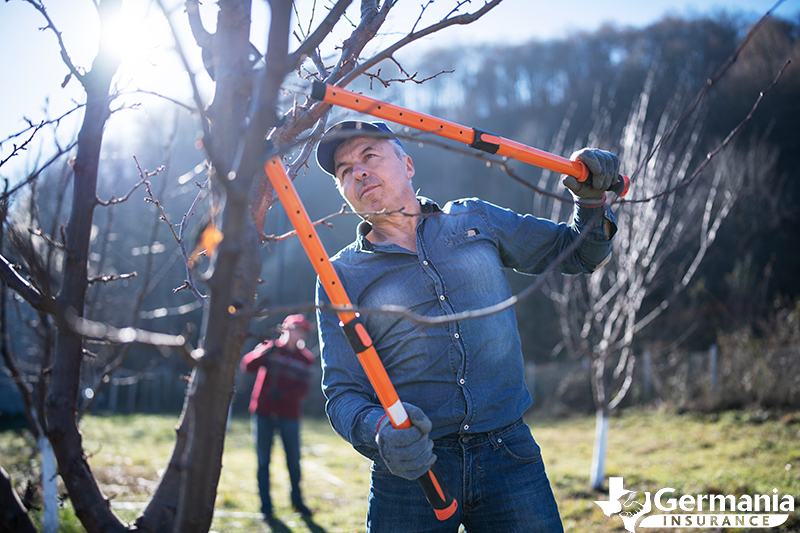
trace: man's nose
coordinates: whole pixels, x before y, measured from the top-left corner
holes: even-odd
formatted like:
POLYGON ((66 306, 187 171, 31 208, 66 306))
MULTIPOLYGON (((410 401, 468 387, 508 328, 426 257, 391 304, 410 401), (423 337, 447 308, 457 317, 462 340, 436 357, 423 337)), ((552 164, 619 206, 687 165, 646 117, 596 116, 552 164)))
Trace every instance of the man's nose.
POLYGON ((368 168, 362 163, 355 163, 353 167, 353 174, 355 178, 360 180, 368 176, 369 172, 368 168))

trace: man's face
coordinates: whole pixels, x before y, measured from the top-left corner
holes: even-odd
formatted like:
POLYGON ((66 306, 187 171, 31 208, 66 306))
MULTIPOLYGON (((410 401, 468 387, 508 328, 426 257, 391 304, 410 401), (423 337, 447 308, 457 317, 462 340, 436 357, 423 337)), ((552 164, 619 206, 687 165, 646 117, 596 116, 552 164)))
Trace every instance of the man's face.
POLYGON ((347 201, 353 211, 362 213, 386 210, 396 210, 408 205, 410 201, 417 202, 410 179, 414 176, 414 167, 411 159, 408 155, 399 156, 393 142, 389 140, 367 137, 356 137, 341 144, 336 151, 334 156, 337 186, 341 194, 347 201))

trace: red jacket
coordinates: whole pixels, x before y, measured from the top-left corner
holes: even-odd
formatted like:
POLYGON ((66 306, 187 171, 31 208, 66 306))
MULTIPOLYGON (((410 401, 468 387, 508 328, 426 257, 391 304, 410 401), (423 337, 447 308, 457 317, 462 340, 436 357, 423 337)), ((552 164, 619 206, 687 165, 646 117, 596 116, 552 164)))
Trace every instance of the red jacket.
POLYGON ((273 415, 284 418, 300 419, 302 415, 302 401, 309 391, 314 362, 314 355, 306 349, 290 349, 271 340, 258 345, 243 357, 240 363, 241 370, 250 373, 258 372, 252 392, 249 411, 263 415, 273 415))

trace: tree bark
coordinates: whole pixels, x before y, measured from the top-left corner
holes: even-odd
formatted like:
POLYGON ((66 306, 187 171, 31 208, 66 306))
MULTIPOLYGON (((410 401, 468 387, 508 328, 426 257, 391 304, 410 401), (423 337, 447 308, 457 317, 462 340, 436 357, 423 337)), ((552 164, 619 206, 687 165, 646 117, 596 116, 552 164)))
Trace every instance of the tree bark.
MULTIPOLYGON (((88 281, 87 272, 88 255, 94 209, 97 204, 96 193, 99 161, 104 127, 109 115, 109 93, 111 81, 120 63, 101 47, 91 69, 81 80, 87 95, 85 112, 78 138, 78 148, 74 168, 72 206, 67 228, 63 279, 60 293, 56 300, 59 316, 55 345, 55 359, 45 406, 47 434, 55 453, 60 474, 66 486, 77 516, 89 533, 110 533, 128 530, 110 509, 110 504, 97 485, 83 451, 82 438, 77 425, 77 404, 83 348, 82 338, 72 330, 70 321, 83 316, 88 281)), ((104 0, 99 7, 102 28, 105 13, 115 12, 120 8, 121 0, 104 0)))
POLYGON ((0 531, 20 533, 38 533, 27 511, 18 496, 14 490, 7 472, 0 466, 0 531))

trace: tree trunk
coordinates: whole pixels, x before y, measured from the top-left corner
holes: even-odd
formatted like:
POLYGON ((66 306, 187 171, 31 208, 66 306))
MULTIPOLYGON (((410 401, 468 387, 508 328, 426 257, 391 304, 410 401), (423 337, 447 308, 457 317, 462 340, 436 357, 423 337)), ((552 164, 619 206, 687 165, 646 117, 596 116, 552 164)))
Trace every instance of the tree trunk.
POLYGON ((14 490, 7 472, 0 466, 0 531, 19 533, 37 533, 34 525, 27 511, 18 496, 14 490))
POLYGON ((602 407, 596 411, 596 426, 594 448, 591 468, 590 485, 593 490, 601 490, 605 475, 605 466, 607 454, 607 446, 609 423, 609 415, 607 407, 602 407))
MULTIPOLYGON (((53 447, 58 463, 58 469, 68 491, 77 516, 89 533, 111 533, 127 529, 110 509, 110 504, 98 487, 83 451, 82 438, 77 425, 77 404, 83 349, 82 337, 72 330, 71 321, 83 316, 88 281, 87 264, 94 209, 97 204, 96 190, 100 153, 104 127, 109 116, 109 92, 111 81, 119 65, 119 60, 112 57, 109 51, 101 47, 90 71, 82 76, 81 81, 86 91, 87 99, 83 121, 78 137, 78 149, 75 161, 72 203, 66 234, 63 280, 60 293, 56 301, 59 313, 55 347, 55 359, 51 373, 51 380, 45 407, 47 435, 53 447)), ((121 0, 104 0, 98 8, 101 18, 101 30, 106 15, 116 13, 120 8, 121 0)))

